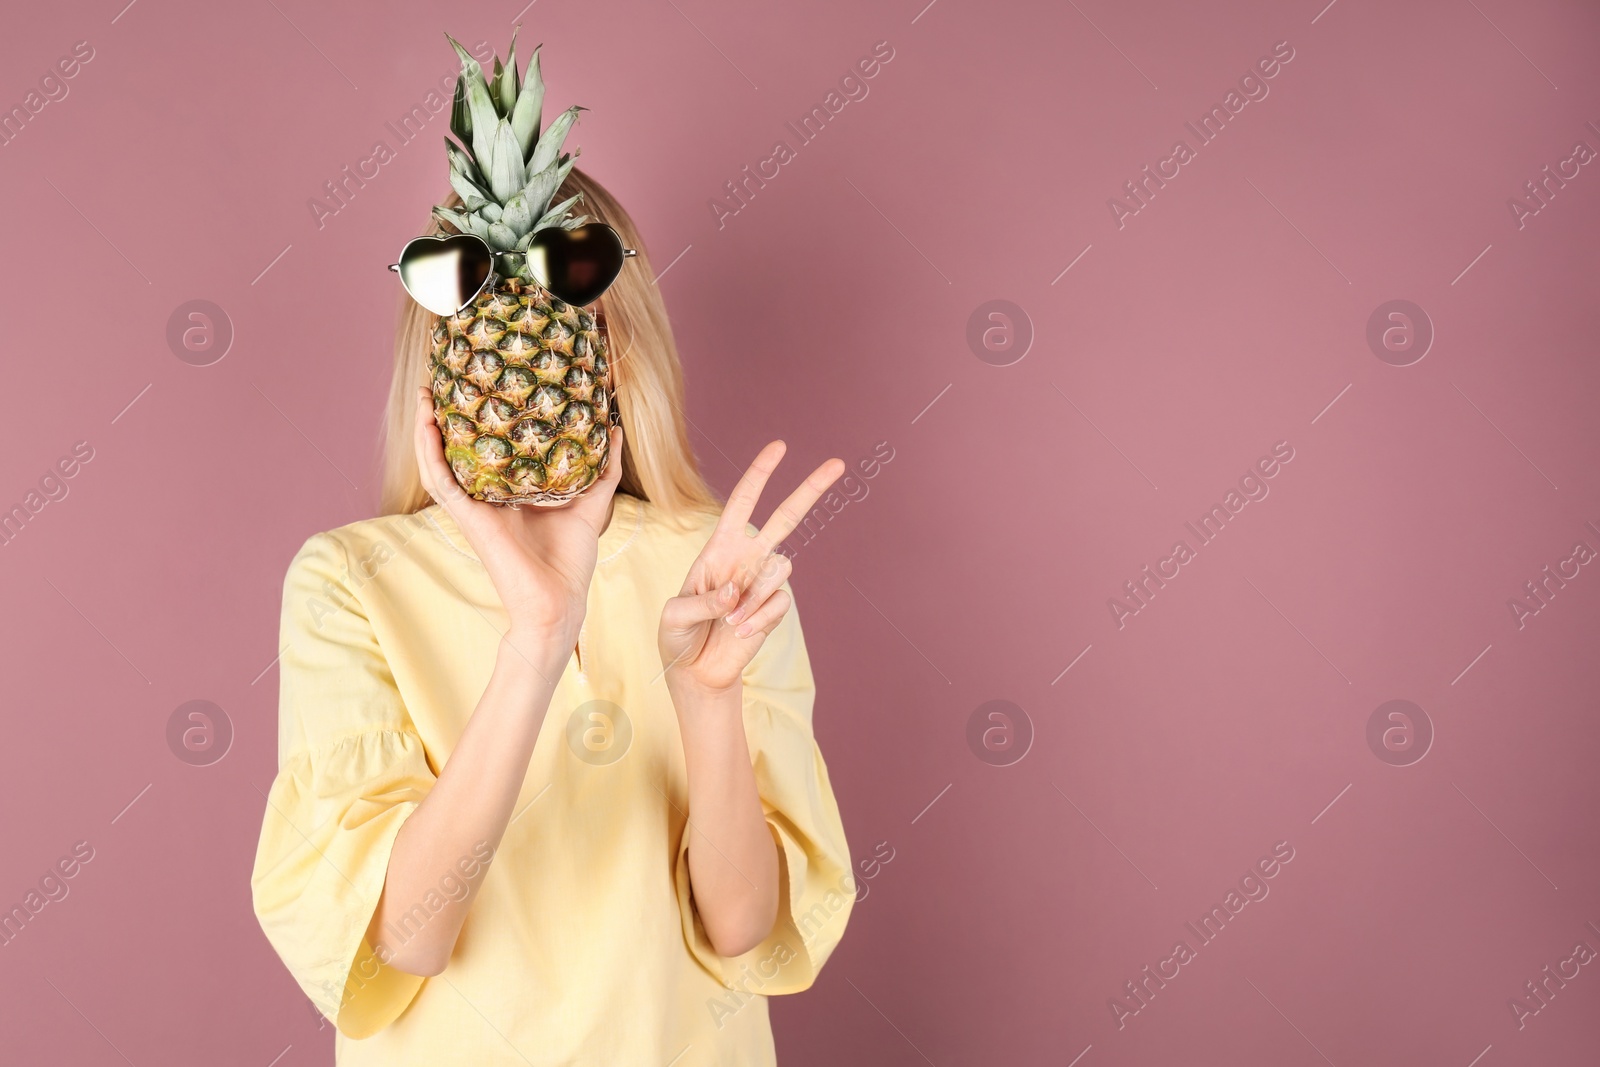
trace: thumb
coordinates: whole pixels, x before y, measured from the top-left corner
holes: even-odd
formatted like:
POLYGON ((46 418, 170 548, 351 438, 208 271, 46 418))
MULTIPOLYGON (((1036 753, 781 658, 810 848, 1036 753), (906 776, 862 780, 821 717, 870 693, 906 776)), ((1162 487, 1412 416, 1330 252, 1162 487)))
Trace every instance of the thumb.
POLYGON ((603 531, 608 506, 619 485, 622 465, 622 427, 618 425, 610 428, 605 472, 569 505, 573 512, 583 516, 594 526, 597 533, 603 531))
POLYGON ((668 601, 663 611, 663 624, 671 629, 683 631, 705 622, 721 617, 732 611, 738 600, 738 590, 734 582, 730 581, 707 592, 695 595, 678 596, 668 601))

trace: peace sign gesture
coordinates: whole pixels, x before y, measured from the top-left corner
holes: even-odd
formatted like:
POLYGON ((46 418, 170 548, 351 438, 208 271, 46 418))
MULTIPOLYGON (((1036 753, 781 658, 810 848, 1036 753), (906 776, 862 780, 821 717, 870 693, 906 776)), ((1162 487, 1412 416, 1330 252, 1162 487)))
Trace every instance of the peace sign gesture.
POLYGON ((679 595, 665 604, 658 633, 658 648, 671 683, 687 683, 708 692, 727 691, 740 682, 742 671, 789 609, 792 598, 781 587, 793 570, 789 558, 774 551, 845 469, 842 460, 836 458, 825 461, 776 509, 755 537, 745 530, 766 482, 787 451, 783 441, 773 441, 763 448, 735 487, 711 537, 691 567, 679 595))

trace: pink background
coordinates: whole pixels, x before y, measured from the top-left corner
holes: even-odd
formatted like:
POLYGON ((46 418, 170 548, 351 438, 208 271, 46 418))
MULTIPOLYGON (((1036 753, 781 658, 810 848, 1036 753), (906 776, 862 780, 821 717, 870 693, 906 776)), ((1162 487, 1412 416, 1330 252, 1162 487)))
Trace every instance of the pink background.
MULTIPOLYGON (((772 1004, 780 1055, 787 1064, 1588 1064, 1600 1048, 1600 965, 1586 965, 1521 1029, 1507 1002, 1582 941, 1600 951, 1596 694, 1600 573, 1586 565, 1521 629, 1507 601, 1581 542, 1600 550, 1594 355, 1600 168, 1586 165, 1520 228, 1507 199, 1600 135, 1600 12, 1579 0, 1183 4, 594 2, 541 1, 522 14, 524 43, 545 42, 550 108, 583 103, 582 162, 628 204, 648 238, 684 353, 697 451, 721 491, 769 435, 790 441, 789 479, 831 453, 854 463, 887 440, 895 458, 798 553, 795 584, 821 689, 816 722, 857 859, 892 850, 814 991, 772 1004), (1295 450, 1269 487, 1120 629, 1107 604, 1281 440, 1295 450), (1255 101, 1119 229, 1106 202, 1174 143, 1280 40, 1294 52, 1255 101), (1249 870, 1283 840, 1295 858, 1139 1012, 1119 1022, 1110 1005, 1249 870), (1419 304, 1436 334, 1421 362, 1393 367, 1367 346, 1368 318, 1394 298, 1419 304), (1389 699, 1415 701, 1435 731, 1425 760, 1392 766, 1367 745, 1367 719, 1389 699), (1020 705, 1035 735, 1022 761, 995 767, 968 749, 968 717, 997 698, 1020 705), (1020 306, 1035 336, 1022 360, 995 367, 968 348, 968 317, 995 298, 1020 306), (786 130, 881 40, 895 55, 810 145, 786 130), (797 155, 720 230, 708 201, 782 137, 797 155)), ((0 553, 7 746, 2 904, 9 910, 80 839, 96 856, 0 955, 0 1041, 16 1063, 326 1065, 332 1040, 269 949, 250 912, 248 873, 275 756, 275 642, 281 573, 306 536, 374 513, 376 447, 397 289, 384 267, 446 189, 442 115, 319 229, 307 204, 454 66, 441 31, 503 51, 518 4, 95 1, 9 10, 0 51, 0 105, 14 106, 80 39, 95 56, 0 154, 9 422, 0 507, 11 508, 80 440, 95 455, 0 553), (178 360, 164 338, 169 315, 195 298, 217 303, 236 330, 226 358, 203 368, 178 360), (223 707, 236 735, 220 763, 186 766, 167 747, 168 716, 195 698, 223 707)))

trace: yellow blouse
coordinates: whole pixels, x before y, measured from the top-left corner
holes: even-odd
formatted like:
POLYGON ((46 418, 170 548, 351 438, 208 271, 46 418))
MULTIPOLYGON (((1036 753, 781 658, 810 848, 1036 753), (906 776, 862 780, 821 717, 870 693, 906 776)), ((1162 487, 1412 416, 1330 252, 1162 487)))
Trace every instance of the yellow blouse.
POLYGON ((600 550, 578 648, 554 690, 511 823, 487 873, 479 873, 486 847, 441 874, 438 892, 407 918, 420 925, 475 874, 483 881, 446 970, 434 979, 411 976, 379 962, 365 935, 385 880, 389 852, 400 826, 432 787, 489 679, 506 617, 483 566, 443 508, 359 522, 309 539, 286 577, 281 634, 280 769, 270 792, 252 878, 255 910, 264 931, 302 989, 337 1027, 337 1061, 342 1067, 470 1064, 679 1067, 775 1064, 765 997, 807 989, 843 934, 856 889, 840 816, 811 726, 814 687, 801 629, 793 608, 744 672, 744 723, 760 797, 781 856, 780 917, 768 940, 740 958, 719 957, 707 939, 689 893, 686 769, 675 712, 661 674, 655 636, 661 611, 712 531, 712 520, 678 531, 646 502, 619 493, 600 550))

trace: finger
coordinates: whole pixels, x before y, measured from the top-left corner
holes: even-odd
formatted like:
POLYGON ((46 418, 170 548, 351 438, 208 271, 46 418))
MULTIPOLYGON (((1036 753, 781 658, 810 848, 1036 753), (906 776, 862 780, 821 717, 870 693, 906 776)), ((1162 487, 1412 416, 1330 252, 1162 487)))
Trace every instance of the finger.
POLYGON ((831 458, 814 470, 798 488, 775 509, 758 536, 758 542, 763 549, 769 552, 784 540, 806 516, 816 502, 843 473, 845 466, 841 459, 831 458))
POLYGON ((425 387, 418 387, 414 425, 414 443, 419 476, 423 488, 439 503, 444 503, 445 487, 455 485, 454 477, 445 458, 442 437, 438 427, 430 393, 425 387))
POLYGON ((774 593, 743 623, 735 631, 735 637, 748 638, 759 632, 764 636, 772 631, 782 619, 792 605, 792 599, 787 590, 781 589, 774 593))
POLYGON ((703 623, 724 616, 738 601, 738 591, 735 583, 730 581, 702 594, 674 597, 667 601, 662 614, 663 624, 669 630, 683 632, 703 623))
POLYGON ((786 445, 781 440, 770 443, 764 447, 740 479, 731 493, 713 535, 714 538, 736 532, 742 535, 766 482, 781 460, 786 451, 786 445))
POLYGON ((690 568, 680 589, 679 596, 685 596, 694 595, 710 588, 715 584, 715 575, 711 574, 703 555, 694 561, 690 568))
POLYGON ((608 457, 605 470, 602 474, 598 485, 608 485, 613 493, 621 477, 623 462, 624 430, 622 425, 619 423, 609 428, 608 457))
POLYGON ((792 563, 788 557, 779 553, 773 553, 765 557, 756 570, 755 579, 750 584, 734 609, 725 618, 726 623, 737 624, 748 616, 787 580, 792 571, 792 563))
POLYGON ((609 439, 605 469, 597 481, 575 499, 570 506, 573 511, 586 517, 598 529, 604 523, 608 507, 620 482, 623 451, 623 431, 621 425, 609 428, 609 439))

